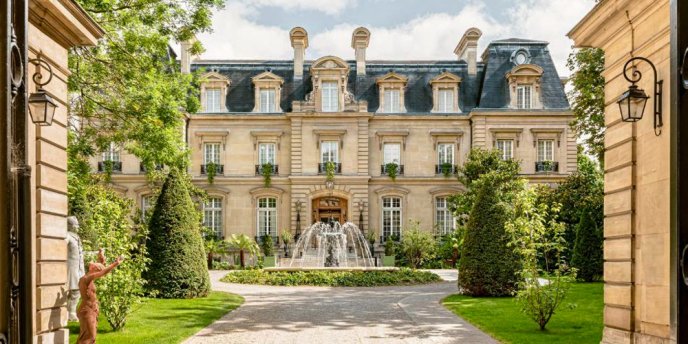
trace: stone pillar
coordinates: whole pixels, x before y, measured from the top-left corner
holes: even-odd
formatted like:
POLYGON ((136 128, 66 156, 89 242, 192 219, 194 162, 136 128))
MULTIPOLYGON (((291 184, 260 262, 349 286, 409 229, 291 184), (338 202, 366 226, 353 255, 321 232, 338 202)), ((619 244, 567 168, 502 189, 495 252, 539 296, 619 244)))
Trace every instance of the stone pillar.
POLYGON ((460 41, 455 48, 454 52, 458 57, 459 60, 463 60, 467 62, 468 66, 468 75, 477 75, 477 51, 478 41, 482 34, 480 30, 476 28, 469 28, 464 34, 460 41))
POLYGON ((303 68, 305 56, 305 50, 308 46, 308 35, 305 29, 298 27, 294 27, 290 32, 290 37, 291 45, 294 50, 294 79, 299 80, 303 79, 303 68))
POLYGON ((355 52, 356 63, 357 75, 366 75, 366 50, 369 44, 370 36, 369 30, 363 27, 358 27, 360 28, 355 29, 352 35, 351 45, 355 52))

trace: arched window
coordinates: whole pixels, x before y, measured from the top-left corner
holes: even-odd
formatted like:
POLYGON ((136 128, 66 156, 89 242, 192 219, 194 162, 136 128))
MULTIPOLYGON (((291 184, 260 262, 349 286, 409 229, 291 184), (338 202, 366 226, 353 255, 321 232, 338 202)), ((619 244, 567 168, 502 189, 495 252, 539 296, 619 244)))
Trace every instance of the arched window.
POLYGON ((257 220, 258 227, 257 232, 258 237, 261 237, 265 235, 273 236, 277 236, 277 208, 276 206, 277 202, 276 198, 267 197, 258 199, 257 220))

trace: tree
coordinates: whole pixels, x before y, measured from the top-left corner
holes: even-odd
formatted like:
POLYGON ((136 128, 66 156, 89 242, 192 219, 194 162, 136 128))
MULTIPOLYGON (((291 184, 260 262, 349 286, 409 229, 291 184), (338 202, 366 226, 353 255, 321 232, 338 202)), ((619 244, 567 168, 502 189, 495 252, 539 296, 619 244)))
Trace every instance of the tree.
MULTIPOLYGON (((519 267, 519 258, 511 248, 507 246, 510 240, 505 231, 505 223, 508 217, 508 210, 503 200, 499 186, 500 180, 499 172, 489 172, 484 174, 472 185, 476 193, 475 200, 468 221, 464 238, 459 266, 459 289, 467 295, 480 296, 499 296, 510 295, 516 288, 517 277, 516 273, 519 267)), ((523 185, 524 181, 517 183, 523 185)))
POLYGON ((237 249, 239 251, 240 263, 241 268, 245 268, 245 262, 244 253, 249 254, 249 256, 256 256, 259 252, 259 247, 257 243, 246 235, 244 234, 239 235, 235 234, 232 234, 228 241, 230 247, 237 249))
POLYGON ((572 72, 570 81, 573 88, 567 93, 575 119, 570 123, 571 127, 585 143, 587 153, 596 157, 600 165, 604 165, 604 136, 605 132, 604 115, 604 91, 605 81, 602 75, 604 68, 604 50, 597 48, 584 48, 573 51, 567 60, 567 66, 572 72))
POLYGON ((420 229, 420 223, 417 221, 410 220, 408 227, 404 230, 404 234, 401 239, 400 248, 401 246, 401 252, 405 257, 411 267, 415 269, 421 267, 426 262, 434 258, 437 250, 437 245, 431 233, 420 229))
POLYGON ((593 218, 594 209, 583 211, 580 212, 580 220, 576 227, 576 237, 575 244, 571 261, 571 265, 578 270, 578 278, 587 282, 591 282, 601 277, 603 270, 603 237, 601 229, 593 218))
POLYGON ((213 231, 206 228, 204 238, 204 243, 205 251, 207 259, 208 269, 212 269, 214 260, 217 255, 224 256, 228 251, 228 243, 225 241, 218 238, 213 231))
POLYGON ((144 275, 148 283, 148 288, 154 295, 165 298, 189 298, 206 296, 210 288, 209 278, 203 242, 201 236, 200 223, 194 203, 189 192, 189 185, 188 175, 172 167, 159 195, 149 223, 150 234, 147 243, 150 259, 148 270, 144 275))

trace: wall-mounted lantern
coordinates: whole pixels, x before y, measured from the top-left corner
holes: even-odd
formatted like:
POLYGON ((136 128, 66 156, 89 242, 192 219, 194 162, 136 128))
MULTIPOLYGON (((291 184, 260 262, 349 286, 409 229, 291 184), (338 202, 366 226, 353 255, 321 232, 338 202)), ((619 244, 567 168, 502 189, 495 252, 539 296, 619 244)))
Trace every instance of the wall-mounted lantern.
POLYGON ((28 101, 29 112, 33 123, 43 126, 50 126, 52 123, 57 105, 53 99, 44 91, 43 86, 47 85, 51 80, 53 76, 52 70, 49 64, 40 58, 35 58, 28 61, 36 66, 36 71, 32 77, 34 82, 38 87, 37 91, 30 94, 28 101), (43 76, 40 69, 45 68, 49 74, 47 80, 43 81, 42 82, 43 76))
POLYGON ((633 57, 624 64, 623 74, 625 79, 631 83, 627 91, 620 96, 617 102, 620 110, 622 121, 627 122, 636 122, 642 119, 647 101, 650 97, 646 94, 644 90, 637 87, 636 83, 642 79, 642 73, 638 71, 635 65, 632 66, 632 76, 628 77, 628 66, 635 61, 643 61, 648 63, 652 67, 654 78, 654 98, 653 102, 654 118, 654 129, 657 136, 661 135, 662 119, 662 88, 663 80, 657 80, 657 72, 653 63, 645 57, 633 57))

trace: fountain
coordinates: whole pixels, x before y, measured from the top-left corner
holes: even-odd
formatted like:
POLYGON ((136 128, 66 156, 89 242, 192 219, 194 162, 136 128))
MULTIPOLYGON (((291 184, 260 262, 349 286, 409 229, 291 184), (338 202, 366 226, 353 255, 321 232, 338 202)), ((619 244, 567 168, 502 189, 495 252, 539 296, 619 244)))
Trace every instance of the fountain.
POLYGON ((325 268, 329 269, 346 268, 373 268, 374 264, 368 243, 364 236, 357 226, 350 222, 342 224, 338 222, 327 223, 317 222, 306 229, 296 243, 292 253, 292 257, 289 263, 289 268, 325 268))

